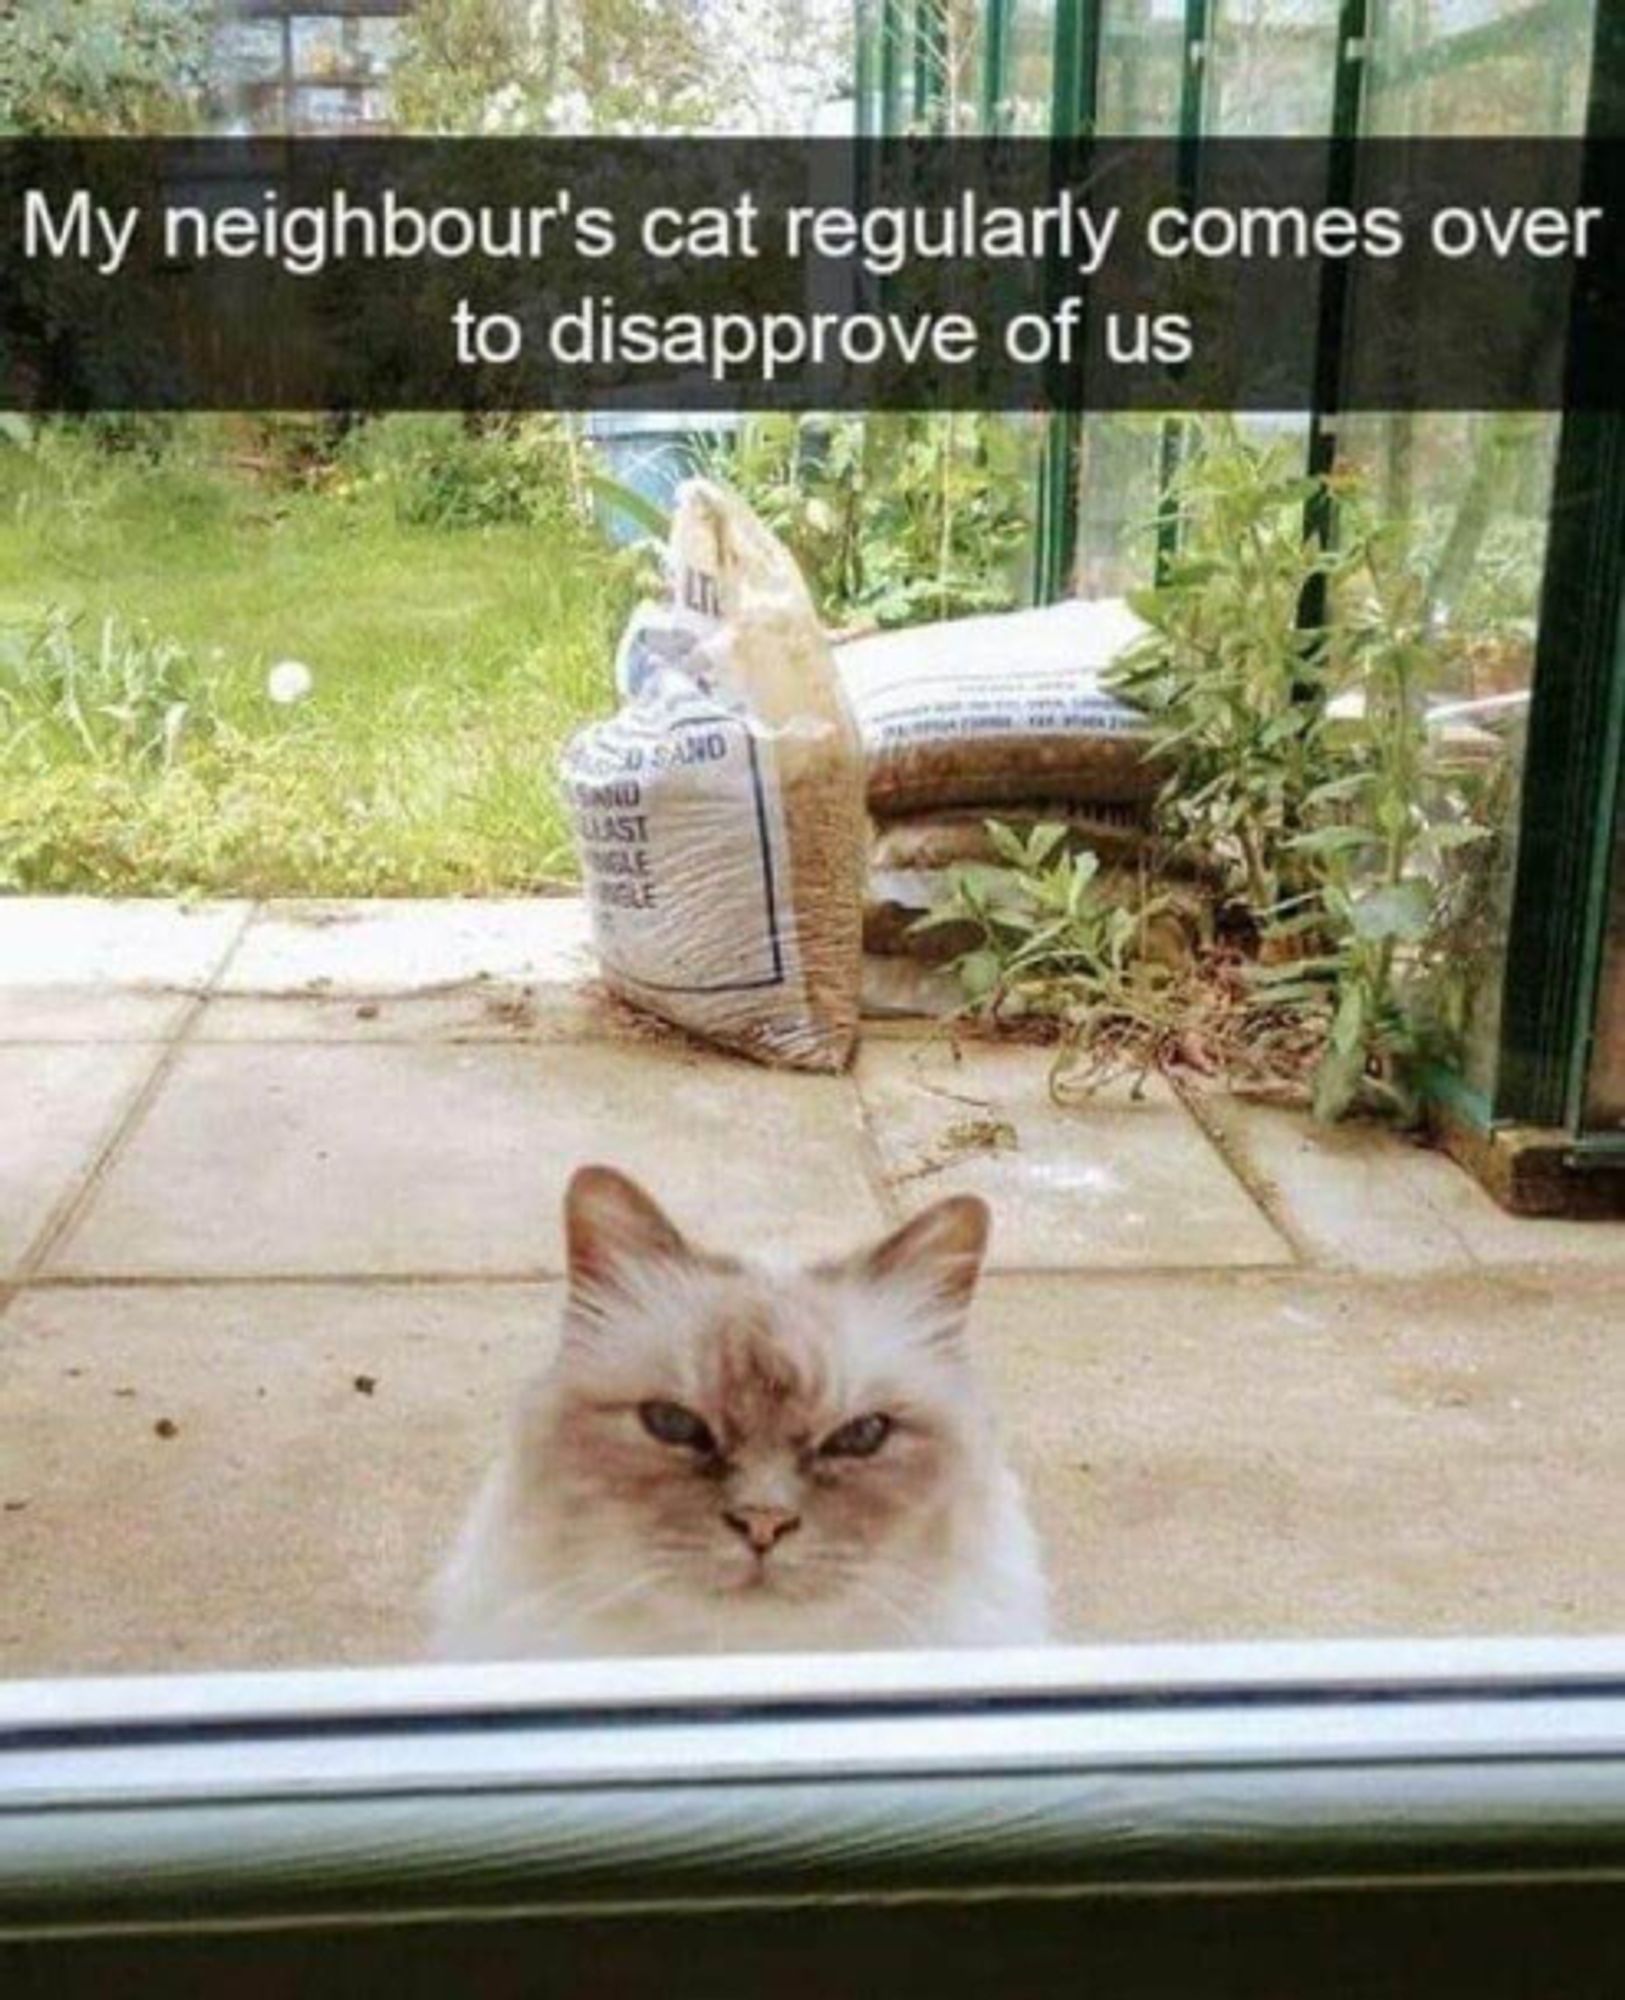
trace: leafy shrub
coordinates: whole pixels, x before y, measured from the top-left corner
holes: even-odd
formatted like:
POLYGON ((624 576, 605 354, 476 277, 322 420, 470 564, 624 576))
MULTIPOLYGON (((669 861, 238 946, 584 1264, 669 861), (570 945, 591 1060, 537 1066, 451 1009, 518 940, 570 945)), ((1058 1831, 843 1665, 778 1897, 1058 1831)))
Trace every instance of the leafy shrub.
POLYGON ((1030 540, 1031 463, 1026 436, 1009 420, 982 414, 878 413, 865 417, 757 416, 709 453, 709 469, 739 490, 795 554, 824 618, 834 624, 861 621, 890 626, 1012 607, 1025 596, 1024 556, 1030 540))
POLYGON ((1024 836, 1001 822, 989 820, 986 830, 1003 866, 967 865, 949 869, 949 894, 913 927, 918 931, 964 926, 977 940, 952 962, 970 1007, 994 1015, 1013 998, 1028 1012, 1077 1011, 1121 990, 1132 960, 1139 955, 1148 921, 1162 906, 1149 901, 1132 910, 1112 901, 1099 889, 1097 856, 1067 849, 1067 828, 1054 822, 1037 824, 1024 836))
POLYGON ((1115 690, 1150 714, 1170 773, 1160 796, 1161 821, 1175 853, 1224 868, 1233 894, 1261 919, 1302 886, 1304 871, 1290 845, 1311 790, 1332 774, 1325 719, 1333 679, 1330 633, 1299 622, 1311 583, 1337 574, 1343 562, 1303 532, 1305 508, 1320 486, 1294 469, 1285 446, 1255 446, 1244 439, 1231 418, 1210 419, 1168 490, 1185 532, 1158 588, 1130 596, 1151 631, 1122 659, 1111 678, 1115 690))
POLYGON ((444 528, 466 528, 510 523, 543 524, 581 514, 583 507, 582 456, 565 419, 543 416, 477 421, 456 414, 406 413, 376 417, 353 428, 335 454, 336 490, 353 494, 371 490, 385 498, 402 525, 444 528))
POLYGON ((135 135, 191 129, 206 81, 209 45, 216 8, 205 0, 41 0, 12 0, 0 13, 0 133, 135 135))
POLYGON ((1330 1030, 1313 1089, 1316 1115, 1334 1120, 1360 1104, 1413 1111, 1416 1066, 1432 1050, 1414 999, 1451 902, 1460 903, 1458 855, 1487 841, 1482 782, 1449 768, 1428 726, 1426 694, 1439 684, 1444 648, 1436 615, 1437 574, 1406 525, 1375 521, 1355 480, 1291 478, 1278 451, 1249 444, 1229 418, 1206 421, 1173 491, 1185 536, 1163 586, 1134 600, 1153 628, 1112 676, 1116 687, 1151 713, 1157 754, 1171 770, 1159 804, 1173 850, 1220 865, 1236 915, 1261 942, 1268 961, 1256 973, 1270 1003, 1288 1008, 1324 1002, 1330 1030), (1304 529, 1308 518, 1337 520, 1334 546, 1304 529), (1326 623, 1307 622, 1315 584, 1325 585, 1326 623))

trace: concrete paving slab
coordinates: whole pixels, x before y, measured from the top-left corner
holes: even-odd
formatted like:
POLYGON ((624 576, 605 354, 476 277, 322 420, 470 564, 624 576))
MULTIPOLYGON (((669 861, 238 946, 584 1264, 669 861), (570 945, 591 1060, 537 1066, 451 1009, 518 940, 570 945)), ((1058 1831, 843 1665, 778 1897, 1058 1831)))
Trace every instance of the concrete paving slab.
POLYGON ((825 1251, 882 1226, 883 1213, 866 1175, 867 1145, 850 1080, 775 1073, 676 1047, 582 1043, 567 1046, 423 1043, 373 1047, 295 1044, 189 1045, 51 1269, 100 1276, 532 1275, 560 1269, 560 1197, 571 1170, 587 1160, 610 1161, 639 1176, 703 1240, 825 1251))
POLYGON ((272 994, 327 991, 381 995, 429 990, 477 980, 563 984, 591 974, 586 907, 579 898, 531 898, 502 901, 279 901, 261 905, 218 984, 223 993, 272 994))
POLYGON ((250 905, 240 901, 212 901, 195 904, 164 900, 81 897, 0 897, 0 988, 80 985, 203 989, 216 973, 249 917, 250 905))
POLYGON ((1444 1209, 1476 1262, 1485 1269, 1537 1268, 1562 1272, 1586 1267, 1605 1273, 1625 1275, 1625 1219, 1566 1220, 1561 1218, 1513 1216, 1501 1208, 1464 1169, 1458 1167, 1444 1197, 1444 1209))
POLYGON ((0 1043, 162 1041, 176 1032, 197 1000, 185 993, 138 990, 112 986, 0 986, 0 1043))
POLYGON ((1352 1123, 1325 1129, 1297 1111, 1245 1103, 1216 1095, 1204 1101, 1203 1110, 1241 1171, 1252 1179, 1287 1231, 1316 1261, 1387 1276, 1513 1265, 1593 1266, 1625 1275, 1625 1223, 1579 1222, 1509 1216, 1455 1161, 1380 1125, 1352 1123))
POLYGON ((278 1287, 36 1291, 17 1301, 0 1325, 0 1675, 404 1660, 422 1654, 421 1595, 482 1469, 518 1383, 548 1351, 552 1287, 278 1287))
POLYGON ((1625 1454, 1625 1283, 1501 1274, 1392 1281, 1294 1272, 1192 1278, 994 1279, 982 1310, 980 1340, 1049 1554, 1062 1630, 1075 1638, 1105 1641, 1625 1630, 1625 1564, 1620 1563, 1621 1475, 1625 1454))
POLYGON ((191 1040, 209 1042, 389 1043, 419 1041, 556 1041, 624 1036, 620 1015, 589 990, 579 986, 522 986, 482 982, 454 993, 386 995, 378 998, 287 996, 273 998, 227 997, 208 1000, 191 1031, 191 1040))
POLYGON ((17 1272, 42 1230, 82 1183, 163 1052, 158 1046, 126 1043, 97 1046, 70 1044, 0 1046, 0 1277, 17 1272))
MULTIPOLYGON (((1081 1641, 1616 1631, 1625 1626, 1625 1568, 1618 1562, 1618 1467, 1625 1458, 1625 1287, 1581 1280, 1561 1288, 1523 1276, 1371 1281, 1296 1272, 1202 1277, 992 1278, 981 1300, 975 1337, 1048 1554, 1061 1636, 1081 1641)), ((556 1286, 297 1285, 55 1288, 24 1293, 0 1321, 0 1672, 9 1675, 400 1660, 419 1654, 422 1592, 496 1441, 517 1385, 547 1354, 556 1286)))
POLYGON ((1324 1128, 1296 1110, 1248 1103, 1216 1093, 1203 1099, 1201 1110, 1225 1149, 1306 1254, 1327 1265, 1405 1275, 1468 1268, 1474 1261, 1451 1213, 1455 1183, 1466 1178, 1452 1161, 1382 1127, 1355 1122, 1324 1128))
POLYGON ((1259 1265, 1290 1262, 1292 1253, 1164 1083, 1153 1078, 1137 1102, 1126 1086, 1106 1089, 1080 1108, 1059 1108, 1048 1093, 1049 1052, 1041 1048, 936 1037, 919 1040, 875 1039, 862 1048, 856 1074, 886 1173, 906 1210, 962 1189, 982 1194, 994 1207, 993 1269, 1079 1269, 1259 1265))

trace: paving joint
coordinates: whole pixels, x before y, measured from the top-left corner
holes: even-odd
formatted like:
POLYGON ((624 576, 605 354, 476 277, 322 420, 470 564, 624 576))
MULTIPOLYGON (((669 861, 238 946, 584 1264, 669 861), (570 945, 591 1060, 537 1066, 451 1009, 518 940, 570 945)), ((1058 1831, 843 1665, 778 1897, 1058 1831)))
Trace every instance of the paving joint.
POLYGON ((84 1172, 68 1186, 45 1220, 24 1255, 18 1260, 13 1280, 19 1289, 34 1282, 51 1256, 78 1224, 173 1071, 196 1023, 208 1004, 206 990, 193 994, 169 1038, 152 1045, 159 1050, 155 1061, 113 1120, 84 1172))
POLYGON ((1283 1242, 1297 1266, 1313 1267, 1319 1264, 1314 1248, 1288 1216, 1278 1183, 1272 1177, 1259 1171, 1220 1121, 1212 1115, 1202 1092, 1176 1076, 1169 1078, 1174 1095, 1220 1161, 1283 1242))
POLYGON ((875 1128, 870 1108, 854 1069, 847 1080, 855 1101, 861 1162, 869 1187, 888 1227, 896 1227, 904 1219, 902 1206, 897 1197, 896 1186, 886 1167, 884 1151, 875 1128))
MULTIPOLYGON (((1561 1261, 1487 1266, 1476 1264, 1431 1272, 1364 1270, 1350 1265, 1288 1263, 1277 1260, 1240 1264, 1203 1265, 1176 1263, 1062 1266, 1051 1264, 1005 1265, 984 1270, 983 1288, 1010 1282, 1081 1284, 1106 1289, 1143 1283, 1257 1288, 1261 1280, 1280 1285, 1307 1278, 1331 1286, 1353 1282, 1371 1290, 1493 1283, 1509 1286, 1528 1284, 1550 1289, 1552 1279, 1562 1279, 1561 1289, 1577 1294, 1618 1290, 1625 1278, 1607 1267, 1578 1267, 1561 1261)), ((183 1272, 82 1271, 44 1272, 7 1280, 11 1293, 116 1290, 290 1289, 295 1287, 357 1289, 520 1287, 563 1283, 562 1265, 487 1269, 244 1271, 223 1270, 183 1272)))
POLYGON ((202 984, 202 997, 206 999, 217 994, 220 984, 239 952, 244 940, 266 906, 265 899, 255 899, 248 902, 242 913, 240 922, 224 946, 212 969, 202 984))
POLYGON ((295 1287, 386 1290, 405 1288, 441 1289, 462 1286, 504 1288, 561 1284, 567 1275, 562 1267, 536 1267, 519 1269, 419 1271, 208 1271, 175 1273, 135 1272, 44 1272, 12 1281, 14 1292, 68 1292, 102 1290, 201 1290, 229 1288, 283 1290, 295 1287))

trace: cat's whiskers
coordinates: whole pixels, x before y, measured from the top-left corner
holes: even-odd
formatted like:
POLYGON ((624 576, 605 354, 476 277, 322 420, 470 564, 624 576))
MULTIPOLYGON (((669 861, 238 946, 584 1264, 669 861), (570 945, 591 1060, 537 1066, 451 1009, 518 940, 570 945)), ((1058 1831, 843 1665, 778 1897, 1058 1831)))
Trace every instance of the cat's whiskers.
POLYGON ((845 1582, 852 1597, 878 1611, 883 1623, 893 1626, 902 1638, 923 1639, 927 1629, 923 1617, 909 1611, 881 1581, 855 1571, 845 1582))
POLYGON ((598 1579, 575 1578, 573 1589, 569 1582, 552 1592, 544 1593, 540 1601, 549 1616, 584 1621, 600 1616, 616 1604, 656 1584, 669 1580, 671 1574, 670 1565, 656 1561, 618 1579, 608 1587, 599 1589, 596 1595, 583 1595, 583 1591, 598 1583, 598 1579))

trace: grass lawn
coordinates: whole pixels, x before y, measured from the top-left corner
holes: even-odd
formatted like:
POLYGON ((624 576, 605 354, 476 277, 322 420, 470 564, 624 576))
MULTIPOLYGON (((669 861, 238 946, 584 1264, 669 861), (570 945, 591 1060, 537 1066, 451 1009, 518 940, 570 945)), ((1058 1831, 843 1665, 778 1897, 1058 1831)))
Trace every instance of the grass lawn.
MULTIPOLYGON (((437 528, 402 525, 385 488, 333 493, 267 485, 224 463, 205 421, 193 427, 194 445, 152 461, 58 435, 32 450, 0 449, 0 641, 15 651, 54 607, 73 616, 80 653, 95 655, 105 617, 183 648, 186 710, 172 756, 134 753, 98 726, 92 750, 57 715, 5 700, 6 668, 0 666, 0 888, 22 891, 275 894, 484 894, 530 890, 569 880, 575 867, 552 770, 557 747, 581 719, 610 705, 612 650, 633 591, 629 567, 585 525, 437 528), (268 667, 289 658, 308 665, 314 691, 294 707, 277 707, 265 691, 268 667)), ((106 710, 106 689, 90 689, 81 698, 106 710)))

